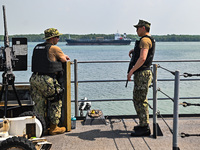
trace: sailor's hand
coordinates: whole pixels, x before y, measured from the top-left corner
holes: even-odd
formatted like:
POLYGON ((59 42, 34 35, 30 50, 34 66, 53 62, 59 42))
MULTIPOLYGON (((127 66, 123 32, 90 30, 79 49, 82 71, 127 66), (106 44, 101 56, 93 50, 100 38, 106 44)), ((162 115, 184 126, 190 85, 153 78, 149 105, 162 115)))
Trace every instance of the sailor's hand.
POLYGON ((70 60, 69 56, 67 55, 65 55, 67 60, 70 60))
POLYGON ((70 59, 68 55, 62 55, 64 56, 60 57, 60 61, 63 62, 63 63, 69 61, 67 60, 71 60, 70 59))
POLYGON ((132 52, 135 50, 133 49, 129 51, 129 56, 131 59, 132 55, 132 52))
POLYGON ((128 81, 131 81, 131 78, 132 74, 130 73, 128 73, 127 78, 128 81))

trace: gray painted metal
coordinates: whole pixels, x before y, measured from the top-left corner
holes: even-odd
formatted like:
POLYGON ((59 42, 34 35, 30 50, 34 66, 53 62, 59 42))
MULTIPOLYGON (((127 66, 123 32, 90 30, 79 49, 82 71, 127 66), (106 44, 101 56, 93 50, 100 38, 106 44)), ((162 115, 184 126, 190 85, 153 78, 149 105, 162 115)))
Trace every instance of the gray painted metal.
POLYGON ((178 125, 179 115, 178 117, 179 113, 178 111, 179 99, 179 89, 180 75, 179 76, 180 72, 179 71, 175 71, 175 77, 174 92, 174 110, 173 125, 173 149, 178 149, 178 125))
POLYGON ((156 138, 157 138, 157 66, 155 63, 153 66, 153 137, 156 138))
POLYGON ((75 93, 75 116, 79 116, 78 103, 78 77, 77 68, 78 70, 77 66, 78 68, 77 61, 75 58, 74 63, 74 85, 75 91, 74 89, 75 93))

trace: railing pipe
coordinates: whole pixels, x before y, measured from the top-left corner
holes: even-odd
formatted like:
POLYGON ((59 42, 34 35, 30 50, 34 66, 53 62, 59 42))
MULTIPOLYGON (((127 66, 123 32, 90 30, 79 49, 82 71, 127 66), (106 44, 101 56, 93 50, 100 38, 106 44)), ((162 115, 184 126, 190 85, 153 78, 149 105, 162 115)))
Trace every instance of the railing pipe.
MULTIPOLYGON (((90 83, 97 82, 126 82, 126 80, 81 80, 83 81, 79 80, 78 83, 88 83, 92 82, 90 83)), ((196 78, 195 79, 191 78, 187 78, 189 79, 180 79, 180 81, 199 81, 200 79, 196 78)), ((170 81, 174 81, 174 79, 157 79, 157 81, 165 81, 169 82, 170 81)), ((15 84, 31 84, 28 82, 15 82, 15 84)), ((75 83, 75 81, 71 81, 71 83, 75 83)), ((0 82, 0 85, 2 85, 2 82, 0 82)))
MULTIPOLYGON (((81 81, 81 80, 77 82, 79 83, 86 83, 101 82, 126 82, 126 80, 85 80, 81 81)), ((199 81, 200 79, 196 79, 198 78, 194 79, 180 79, 180 81, 199 81)), ((157 81, 168 81, 166 82, 173 81, 174 83, 174 79, 157 79, 157 81)), ((74 81, 71 82, 74 83, 74 81)))
MULTIPOLYGON (((71 81, 72 84, 74 84, 75 92, 74 90, 75 99, 70 102, 75 102, 75 115, 78 116, 79 116, 78 103, 82 101, 80 100, 78 100, 78 83, 86 83, 103 82, 124 82, 127 80, 90 80, 78 81, 78 79, 77 74, 78 76, 77 69, 78 63, 84 63, 82 64, 93 63, 126 63, 130 61, 124 60, 119 60, 115 61, 111 60, 103 61, 77 61, 75 58, 74 63, 74 81, 71 81)), ((152 61, 155 63, 162 62, 200 62, 200 60, 160 60, 156 61, 152 61)), ((87 100, 90 101, 96 102, 107 101, 121 101, 121 100, 125 101, 129 101, 129 99, 104 99, 99 100, 87 100)), ((179 81, 195 81, 200 80, 200 79, 179 79, 179 81)), ((157 79, 157 83, 159 81, 175 81, 175 79, 157 79)), ((178 98, 181 99, 200 99, 200 97, 184 97, 182 98, 178 98)), ((169 100, 169 98, 157 98, 157 100, 169 100)), ((153 100, 151 97, 149 100, 153 100)))
MULTIPOLYGON (((78 100, 78 102, 99 102, 114 101, 132 101, 132 99, 91 99, 89 100, 78 100)), ((194 99, 200 99, 200 97, 179 97, 179 99, 185 100, 194 99)), ((162 101, 163 100, 167 100, 171 101, 171 99, 169 98, 158 98, 156 99, 162 101)), ((153 98, 148 98, 148 101, 153 100, 153 98)), ((71 102, 75 102, 75 100, 71 100, 71 102)))
POLYGON ((78 71, 77 59, 74 59, 74 86, 75 90, 74 88, 75 94, 75 116, 78 116, 79 115, 78 106, 78 76, 77 69, 78 71))
POLYGON ((179 90, 180 78, 179 71, 175 71, 175 78, 174 93, 174 107, 173 122, 173 150, 179 150, 178 143, 178 123, 179 115, 178 111, 179 99, 179 90))
MULTIPOLYGON (((92 61, 78 61, 78 63, 126 63, 130 61, 128 60, 106 60, 98 61, 94 61, 90 60, 92 61)), ((200 62, 200 60, 154 60, 153 63, 154 63, 163 62, 161 63, 166 62, 200 62)))
POLYGON ((153 67, 153 137, 156 138, 157 138, 157 64, 154 64, 153 67))

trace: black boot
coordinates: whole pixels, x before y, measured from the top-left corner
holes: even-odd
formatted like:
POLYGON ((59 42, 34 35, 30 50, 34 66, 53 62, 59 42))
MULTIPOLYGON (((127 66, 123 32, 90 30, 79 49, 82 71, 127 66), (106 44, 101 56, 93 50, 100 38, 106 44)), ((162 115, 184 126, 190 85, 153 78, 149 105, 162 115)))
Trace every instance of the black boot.
POLYGON ((131 134, 131 136, 135 137, 142 136, 150 136, 151 132, 149 126, 135 126, 134 128, 135 132, 134 130, 131 134))
MULTIPOLYGON (((139 129, 140 127, 144 127, 145 126, 136 125, 138 126, 134 126, 133 130, 135 130, 135 131, 139 129)), ((146 127, 149 128, 149 124, 148 123, 146 127)))
POLYGON ((139 125, 135 126, 134 126, 133 130, 135 130, 135 131, 139 129, 141 126, 139 125))

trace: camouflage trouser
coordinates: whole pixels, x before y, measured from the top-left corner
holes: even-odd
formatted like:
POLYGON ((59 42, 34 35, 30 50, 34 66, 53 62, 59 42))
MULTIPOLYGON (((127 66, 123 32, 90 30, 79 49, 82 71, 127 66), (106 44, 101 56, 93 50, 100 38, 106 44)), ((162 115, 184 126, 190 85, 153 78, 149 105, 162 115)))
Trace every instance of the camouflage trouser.
MULTIPOLYGON (((34 110, 44 117, 46 121, 47 113, 47 97, 53 96, 55 93, 55 86, 57 91, 61 90, 60 89, 60 86, 56 79, 56 86, 54 85, 53 80, 54 79, 49 76, 45 75, 39 75, 33 74, 30 79, 31 98, 35 103, 34 110)), ((50 107, 48 107, 49 111, 49 118, 50 122, 54 124, 58 124, 61 116, 62 99, 57 101, 54 101, 50 102, 50 107)), ((53 100, 55 98, 51 97, 53 98, 48 98, 49 101, 53 100)))
POLYGON ((149 70, 143 70, 145 71, 140 71, 135 73, 134 76, 134 85, 133 96, 133 100, 135 108, 135 109, 139 118, 139 124, 142 126, 147 126, 145 125, 149 124, 149 119, 148 104, 147 93, 148 95, 148 90, 152 80, 152 72, 149 70))

